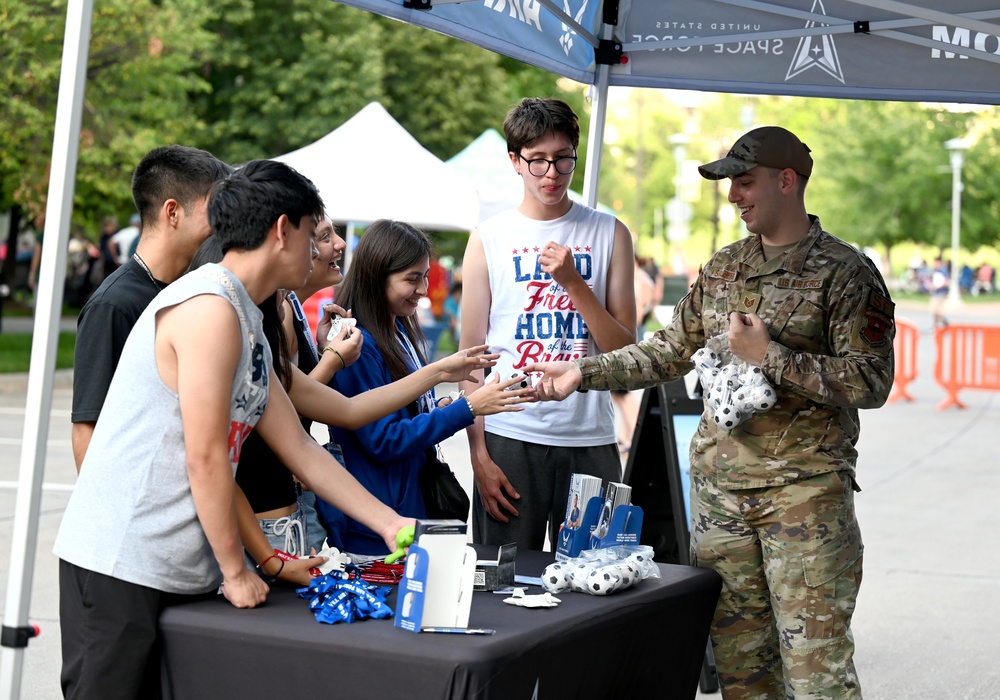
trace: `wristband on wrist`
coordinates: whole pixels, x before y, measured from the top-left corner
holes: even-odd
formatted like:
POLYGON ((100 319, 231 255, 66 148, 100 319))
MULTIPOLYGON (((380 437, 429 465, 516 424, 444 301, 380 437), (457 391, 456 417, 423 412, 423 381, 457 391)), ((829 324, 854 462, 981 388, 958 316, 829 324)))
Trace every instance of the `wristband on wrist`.
POLYGON ((256 568, 261 571, 263 571, 263 566, 272 559, 278 557, 278 550, 274 549, 272 554, 257 564, 256 568))
POLYGON ((266 558, 255 566, 266 583, 270 584, 275 582, 282 572, 285 564, 285 560, 281 555, 284 553, 279 550, 275 549, 272 555, 266 558), (279 562, 279 569, 272 575, 268 575, 263 568, 266 563, 275 558, 277 558, 279 562))
POLYGON ((471 402, 468 397, 465 397, 468 408, 474 422, 477 416, 477 415, 474 408, 471 403, 471 402))
POLYGON ((342 365, 341 369, 346 369, 346 363, 340 352, 336 349, 329 345, 324 349, 324 352, 331 352, 335 354, 339 359, 342 365))

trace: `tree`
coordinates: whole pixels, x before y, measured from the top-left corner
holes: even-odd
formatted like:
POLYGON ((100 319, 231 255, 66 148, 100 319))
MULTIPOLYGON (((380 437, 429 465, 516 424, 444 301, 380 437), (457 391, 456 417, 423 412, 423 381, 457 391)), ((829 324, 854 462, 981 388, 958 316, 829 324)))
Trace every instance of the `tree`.
MULTIPOLYGON (((206 90, 208 86, 197 73, 198 55, 210 46, 214 38, 200 28, 212 10, 196 0, 104 0, 93 16, 74 203, 73 222, 95 232, 98 219, 106 213, 126 214, 131 210, 130 177, 135 164, 151 147, 174 142, 190 142, 195 123, 188 107, 188 96, 206 90)), ((4 23, 0 75, 8 91, 0 117, 5 129, 0 137, 0 198, 3 204, 19 203, 32 216, 44 211, 48 184, 66 7, 64 0, 54 2, 1 0, 0 15, 4 23)))
MULTIPOLYGON (((275 157, 308 144, 337 127, 370 102, 384 100, 382 46, 385 40, 383 28, 371 15, 337 3, 308 0, 223 0, 212 4, 218 8, 218 17, 207 26, 219 39, 201 69, 212 90, 195 100, 195 108, 204 125, 203 136, 211 151, 224 160, 236 163, 256 158, 275 157)), ((350 167, 346 164, 331 163, 331 167, 350 167)))

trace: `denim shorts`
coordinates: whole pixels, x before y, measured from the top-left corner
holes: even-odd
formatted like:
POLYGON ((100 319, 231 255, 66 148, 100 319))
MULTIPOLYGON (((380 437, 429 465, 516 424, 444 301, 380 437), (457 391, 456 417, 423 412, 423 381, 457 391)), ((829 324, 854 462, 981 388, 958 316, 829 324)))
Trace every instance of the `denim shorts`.
POLYGON ((274 548, 282 550, 289 554, 297 556, 308 554, 307 545, 307 524, 304 519, 302 510, 299 509, 287 516, 275 519, 258 519, 258 523, 270 544, 274 548))

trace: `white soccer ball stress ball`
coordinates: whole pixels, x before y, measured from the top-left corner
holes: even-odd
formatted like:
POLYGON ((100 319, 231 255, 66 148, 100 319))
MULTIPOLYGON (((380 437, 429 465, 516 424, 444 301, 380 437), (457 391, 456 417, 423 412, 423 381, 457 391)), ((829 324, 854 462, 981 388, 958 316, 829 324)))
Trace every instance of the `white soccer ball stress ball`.
POLYGON ((722 354, 705 346, 695 352, 692 359, 705 393, 707 403, 713 414, 713 419, 719 428, 728 432, 739 425, 752 414, 769 410, 776 402, 776 393, 765 377, 762 368, 742 362, 722 365, 722 354))

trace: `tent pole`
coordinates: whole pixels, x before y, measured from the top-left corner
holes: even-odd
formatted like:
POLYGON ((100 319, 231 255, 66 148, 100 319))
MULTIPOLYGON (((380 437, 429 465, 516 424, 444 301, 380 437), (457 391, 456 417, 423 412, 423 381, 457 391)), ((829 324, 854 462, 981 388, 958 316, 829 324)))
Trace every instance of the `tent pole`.
MULTIPOLYGON (((586 158, 586 172, 584 180, 583 194, 584 202, 592 208, 597 208, 600 172, 606 116, 608 91, 610 76, 610 66, 605 64, 598 64, 596 68, 594 89, 588 139, 588 150, 586 158)), ((605 25, 603 33, 607 39, 612 37, 613 27, 609 25, 605 25)))
POLYGON ((13 524, 10 566, 3 630, 3 645, 0 649, 0 700, 14 700, 20 696, 23 656, 27 641, 33 635, 28 629, 28 612, 37 544, 38 524, 52 393, 53 377, 62 304, 68 238, 72 209, 93 5, 93 0, 68 0, 56 115, 45 227, 49 234, 43 243, 29 372, 17 494, 13 524))

